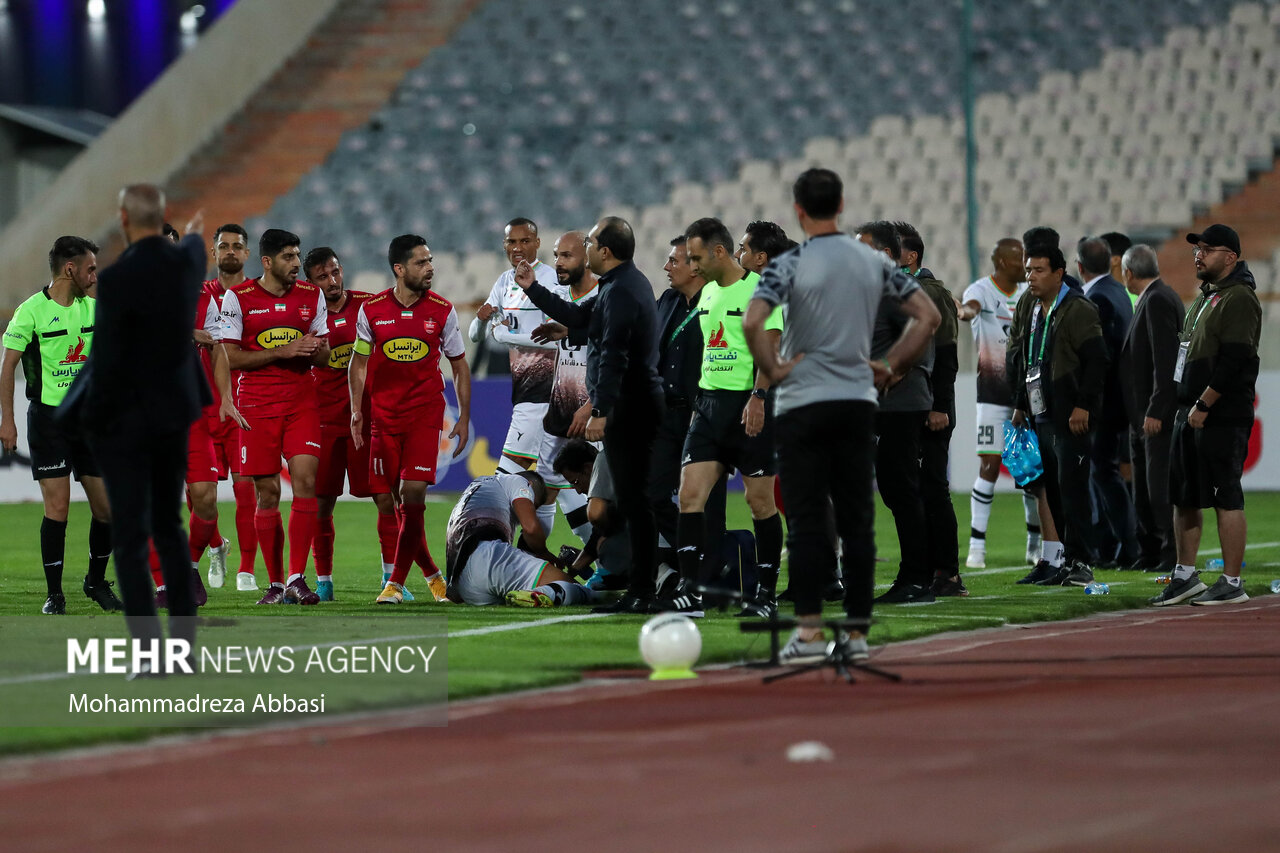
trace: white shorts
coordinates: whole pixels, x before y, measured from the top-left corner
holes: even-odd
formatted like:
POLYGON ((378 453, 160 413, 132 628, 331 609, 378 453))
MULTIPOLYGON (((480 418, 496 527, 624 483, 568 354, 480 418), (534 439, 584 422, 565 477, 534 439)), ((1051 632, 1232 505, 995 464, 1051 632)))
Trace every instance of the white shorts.
POLYGON ((1013 408, 994 404, 977 403, 977 455, 1001 455, 1003 446, 1003 424, 1012 420, 1013 408))
POLYGON ((537 587, 548 564, 544 561, 499 540, 490 540, 479 543, 468 559, 456 588, 464 603, 472 605, 488 605, 504 603, 506 593, 519 590, 530 590, 537 587))
POLYGON ((533 462, 538 460, 544 434, 543 421, 549 407, 549 403, 520 403, 514 405, 509 428, 503 447, 503 455, 533 462))
POLYGON ((547 487, 557 489, 566 489, 570 487, 568 481, 554 470, 554 461, 563 447, 569 442, 569 438, 544 433, 542 441, 540 445, 537 463, 537 470, 542 476, 547 487))

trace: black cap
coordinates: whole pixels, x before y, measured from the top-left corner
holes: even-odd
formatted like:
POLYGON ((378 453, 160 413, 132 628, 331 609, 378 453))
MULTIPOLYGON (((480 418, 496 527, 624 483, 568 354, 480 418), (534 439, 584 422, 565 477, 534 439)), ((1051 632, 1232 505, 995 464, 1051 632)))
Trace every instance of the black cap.
POLYGON ((1225 247, 1239 256, 1241 252, 1239 237, 1235 230, 1223 224, 1213 224, 1200 233, 1190 233, 1186 235, 1187 243, 1194 244, 1203 243, 1210 247, 1225 247))

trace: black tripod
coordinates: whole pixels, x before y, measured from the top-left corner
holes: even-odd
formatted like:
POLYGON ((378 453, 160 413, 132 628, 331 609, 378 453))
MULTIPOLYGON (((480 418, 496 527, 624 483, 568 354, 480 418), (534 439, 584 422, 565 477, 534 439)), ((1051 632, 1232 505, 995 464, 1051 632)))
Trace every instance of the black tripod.
MULTIPOLYGON (((762 683, 768 684, 804 673, 820 670, 829 666, 833 668, 836 674, 850 684, 857 682, 852 671, 858 671, 899 683, 903 677, 854 658, 838 640, 841 632, 856 631, 865 632, 868 626, 867 620, 851 620, 846 618, 826 620, 822 623, 837 639, 824 659, 814 663, 798 666, 785 672, 764 676, 762 683)), ((780 631, 798 628, 798 622, 794 619, 780 619, 775 615, 768 620, 742 622, 739 627, 742 633, 770 633, 770 658, 766 665, 771 668, 779 666, 780 631)))

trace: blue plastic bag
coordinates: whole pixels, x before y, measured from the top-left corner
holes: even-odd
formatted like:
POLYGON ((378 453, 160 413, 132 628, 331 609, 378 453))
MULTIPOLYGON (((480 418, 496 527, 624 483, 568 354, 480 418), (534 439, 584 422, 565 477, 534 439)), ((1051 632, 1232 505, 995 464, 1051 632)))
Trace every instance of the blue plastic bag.
POLYGON ((1016 484, 1021 487, 1043 475, 1043 464, 1036 434, 1029 426, 1023 425, 1015 427, 1009 420, 1003 424, 1003 438, 1002 461, 1013 477, 1016 484))

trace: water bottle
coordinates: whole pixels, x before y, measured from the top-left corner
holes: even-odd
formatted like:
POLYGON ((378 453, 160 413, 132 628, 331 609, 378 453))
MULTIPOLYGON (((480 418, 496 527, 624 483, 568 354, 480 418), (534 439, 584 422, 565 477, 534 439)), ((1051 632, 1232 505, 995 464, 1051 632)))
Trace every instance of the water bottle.
MULTIPOLYGON (((1206 570, 1222 570, 1224 567, 1224 560, 1221 558, 1215 558, 1207 561, 1206 566, 1206 570)), ((1247 561, 1242 561, 1241 564, 1242 568, 1247 567, 1247 561)))
POLYGON ((1273 594, 1280 594, 1280 579, 1271 581, 1270 585, 1270 589, 1273 594))
POLYGON ((1167 585, 1171 583, 1172 577, 1171 575, 1162 575, 1155 578, 1155 583, 1161 585, 1167 585))
POLYGON ((1086 595, 1108 595, 1110 590, 1108 584, 1096 581, 1092 581, 1083 588, 1086 595))

